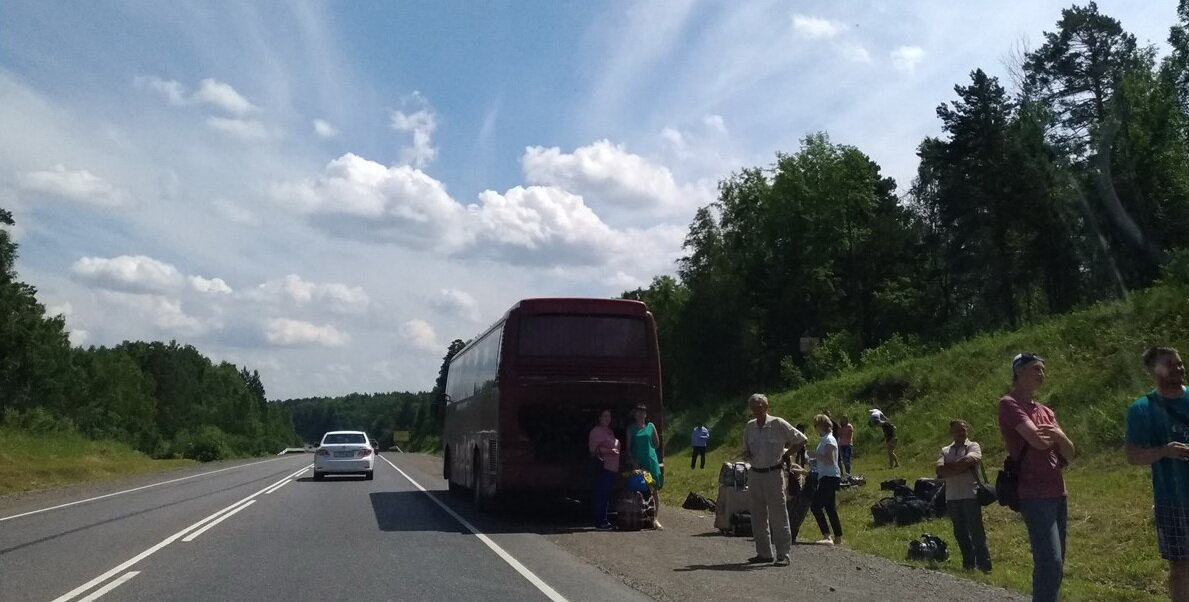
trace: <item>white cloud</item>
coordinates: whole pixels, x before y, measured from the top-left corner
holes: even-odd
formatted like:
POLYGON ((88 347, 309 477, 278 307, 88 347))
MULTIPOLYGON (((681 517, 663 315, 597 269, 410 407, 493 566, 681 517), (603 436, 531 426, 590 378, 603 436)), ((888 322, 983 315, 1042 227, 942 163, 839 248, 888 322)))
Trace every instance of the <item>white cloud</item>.
POLYGON ((339 130, 327 121, 320 119, 316 119, 312 121, 313 130, 317 136, 323 139, 327 139, 335 137, 339 134, 339 130))
POLYGON ((844 58, 853 62, 866 63, 871 63, 872 61, 870 53, 863 45, 856 43, 842 45, 841 50, 844 58))
POLYGON ((661 130, 660 135, 661 139, 671 147, 678 156, 688 156, 688 148, 685 140, 685 136, 681 131, 671 127, 666 127, 661 130))
POLYGON ((416 106, 417 110, 408 112, 401 110, 391 112, 391 127, 395 130, 412 134, 412 145, 402 149, 400 159, 403 163, 420 169, 437 157, 437 150, 432 143, 432 136, 436 130, 437 124, 437 117, 435 111, 422 94, 415 92, 404 100, 405 104, 416 106))
MULTIPOLYGON (((563 153, 559 148, 527 147, 521 161, 525 177, 530 184, 557 186, 579 194, 600 206, 611 206, 636 210, 645 210, 697 206, 707 201, 706 191, 679 185, 668 168, 626 151, 623 147, 604 139, 579 148, 572 153, 563 153)), ((679 141, 684 144, 679 131, 673 130, 668 135, 670 142, 679 141)))
POLYGON ((207 127, 226 135, 247 142, 258 142, 282 137, 281 131, 270 128, 258 120, 248 119, 227 118, 211 116, 206 119, 207 127))
POLYGON ((211 78, 203 79, 199 88, 191 97, 191 102, 213 105, 232 115, 242 116, 257 110, 255 106, 229 85, 211 78))
POLYGON ((131 294, 123 292, 105 292, 102 297, 116 302, 134 313, 140 321, 148 322, 165 333, 190 337, 199 336, 209 331, 212 325, 186 313, 179 300, 156 294, 131 294))
POLYGON ((134 85, 139 88, 150 90, 162 94, 171 105, 180 106, 203 104, 213 106, 230 115, 244 116, 259 109, 230 85, 212 78, 208 78, 201 81, 198 89, 191 94, 187 90, 186 86, 175 80, 165 80, 156 76, 135 76, 134 85))
POLYGON ((303 321, 281 318, 275 318, 267 320, 265 335, 268 342, 275 345, 284 346, 305 346, 312 345, 328 347, 340 347, 346 345, 349 341, 349 336, 330 325, 318 325, 303 321))
POLYGON ((114 258, 82 257, 72 265, 72 273, 79 279, 110 290, 140 293, 151 292, 165 292, 178 288, 183 280, 176 267, 139 254, 138 256, 119 256, 114 258))
POLYGON ((226 199, 215 199, 214 206, 218 214, 229 221, 236 223, 248 225, 254 225, 258 223, 258 219, 254 212, 226 199))
POLYGON ((315 217, 311 223, 343 237, 379 240, 421 249, 454 248, 466 242, 460 227, 465 210, 448 195, 443 184, 418 169, 407 166, 388 167, 349 153, 330 162, 322 175, 314 179, 272 185, 270 195, 280 202, 315 217))
POLYGON ((517 186, 502 194, 489 190, 479 193, 479 204, 469 206, 468 210, 475 221, 476 244, 471 252, 516 263, 541 264, 597 264, 606 260, 621 237, 601 220, 583 201, 582 197, 559 188, 539 186, 522 187, 517 186))
POLYGON ((414 319, 408 321, 403 324, 400 330, 401 336, 411 345, 418 350, 427 353, 435 353, 444 351, 445 347, 439 344, 437 334, 433 326, 424 320, 420 319, 414 319))
POLYGON ((925 52, 920 46, 899 46, 890 53, 891 60, 894 67, 899 70, 908 73, 913 73, 918 65, 924 58, 925 52))
POLYGON ((305 305, 317 303, 334 313, 343 314, 365 314, 373 302, 363 288, 350 286, 339 283, 323 283, 307 281, 295 274, 290 274, 282 278, 270 280, 260 285, 247 296, 253 299, 267 301, 283 305, 305 305))
POLYGON ((477 302, 474 297, 465 291, 454 289, 442 289, 437 297, 431 300, 432 305, 450 315, 460 317, 472 321, 478 321, 480 316, 477 302))
POLYGON ((216 295, 226 295, 230 294, 234 291, 220 278, 207 279, 200 276, 191 276, 187 279, 192 289, 203 294, 216 295))
POLYGON ((164 96, 171 105, 180 106, 187 104, 186 89, 181 83, 174 80, 167 80, 154 76, 136 76, 134 79, 134 85, 139 88, 152 90, 164 96))
POLYGON ((728 134, 724 119, 721 115, 711 114, 704 116, 703 123, 711 130, 720 134, 728 134))
POLYGON ((87 170, 71 171, 59 163, 48 170, 29 172, 20 177, 19 184, 20 188, 26 191, 44 194, 68 200, 92 204, 103 207, 120 207, 127 203, 130 195, 125 191, 109 183, 87 170))
POLYGON ((60 316, 64 318, 68 318, 73 314, 74 310, 72 304, 69 302, 65 302, 59 305, 47 306, 45 310, 45 316, 52 317, 60 316))
POLYGON ((89 332, 84 329, 71 329, 68 334, 68 339, 71 345, 77 347, 83 346, 89 338, 89 332))
POLYGON ((795 14, 793 17, 793 30, 798 36, 811 39, 817 39, 832 38, 840 34, 843 30, 842 24, 822 18, 795 14))

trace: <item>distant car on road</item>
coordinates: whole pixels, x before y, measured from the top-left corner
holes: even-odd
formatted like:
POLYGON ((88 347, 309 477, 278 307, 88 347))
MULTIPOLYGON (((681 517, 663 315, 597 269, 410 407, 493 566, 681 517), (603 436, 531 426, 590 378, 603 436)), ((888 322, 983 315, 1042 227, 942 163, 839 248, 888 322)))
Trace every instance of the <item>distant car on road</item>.
POLYGON ((373 479, 375 453, 366 433, 359 431, 330 431, 324 435, 315 453, 314 464, 314 480, 321 481, 326 474, 363 474, 367 480, 373 479))

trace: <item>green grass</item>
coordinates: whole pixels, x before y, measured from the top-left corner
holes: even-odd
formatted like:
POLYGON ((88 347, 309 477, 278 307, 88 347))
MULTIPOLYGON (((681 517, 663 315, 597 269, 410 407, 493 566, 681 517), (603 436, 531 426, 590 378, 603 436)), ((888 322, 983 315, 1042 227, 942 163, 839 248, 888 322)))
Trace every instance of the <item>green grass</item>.
MULTIPOLYGON (((962 417, 972 424, 972 438, 982 443, 990 478, 1004 456, 997 425, 997 400, 1010 386, 1009 358, 1019 351, 1032 351, 1046 357, 1049 379, 1039 394, 1054 410, 1079 452, 1066 474, 1070 503, 1068 554, 1063 600, 1167 600, 1167 564, 1158 557, 1151 514, 1150 470, 1127 465, 1123 455, 1124 414, 1128 404, 1152 387, 1138 359, 1144 348, 1155 343, 1189 349, 1189 289, 1169 284, 1138 293, 1128 300, 1103 304, 1015 331, 984 335, 936 353, 885 366, 866 367, 770 396, 773 414, 794 422, 810 423, 811 416, 827 406, 835 417, 849 415, 856 424, 855 471, 869 479, 866 486, 841 492, 839 500, 847 547, 903 561, 909 540, 926 531, 945 537, 958 555, 947 519, 901 528, 872 526, 869 506, 883 495, 877 483, 890 477, 931 477, 939 448, 948 442, 948 421, 962 417), (888 470, 879 430, 866 425, 867 408, 881 407, 898 426, 900 469, 888 470)), ((737 458, 741 429, 749 416, 742 396, 711 409, 705 408, 669 416, 667 427, 674 443, 667 458, 665 502, 679 505, 690 490, 714 497, 719 464, 737 458), (714 430, 706 470, 690 471, 686 434, 695 418, 704 420, 714 430)), ((1024 525, 1017 514, 996 505, 986 509, 985 520, 996 571, 989 577, 960 571, 960 560, 953 559, 936 567, 976 580, 1026 591, 1030 588, 1031 562, 1024 525)), ((816 526, 810 517, 801 533, 816 535, 816 526)))
POLYGON ((194 460, 154 460, 124 444, 110 441, 96 441, 75 433, 30 433, 0 426, 0 495, 73 483, 93 481, 180 466, 195 465, 194 460))

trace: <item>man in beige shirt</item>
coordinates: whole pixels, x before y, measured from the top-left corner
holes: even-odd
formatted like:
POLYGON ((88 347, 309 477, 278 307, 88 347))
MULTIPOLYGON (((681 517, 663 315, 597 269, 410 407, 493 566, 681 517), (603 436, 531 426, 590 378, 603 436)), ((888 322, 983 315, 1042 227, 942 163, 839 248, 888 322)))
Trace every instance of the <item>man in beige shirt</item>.
POLYGON ((981 507, 977 498, 976 486, 978 482, 977 471, 982 457, 980 444, 969 439, 969 424, 963 420, 953 420, 950 424, 950 432, 954 442, 942 448, 936 463, 937 475, 945 480, 945 490, 947 513, 951 519, 955 537, 961 551, 964 569, 969 570, 976 568, 986 573, 991 572, 992 567, 982 518, 981 507))
POLYGON ((785 459, 800 450, 807 441, 806 436, 782 418, 768 415, 768 398, 761 394, 753 394, 747 401, 755 419, 748 422, 744 429, 742 457, 751 464, 747 483, 751 496, 751 518, 757 555, 749 559, 750 563, 773 562, 773 543, 775 543, 775 566, 788 566, 792 540, 790 525, 785 501, 786 483, 785 459))

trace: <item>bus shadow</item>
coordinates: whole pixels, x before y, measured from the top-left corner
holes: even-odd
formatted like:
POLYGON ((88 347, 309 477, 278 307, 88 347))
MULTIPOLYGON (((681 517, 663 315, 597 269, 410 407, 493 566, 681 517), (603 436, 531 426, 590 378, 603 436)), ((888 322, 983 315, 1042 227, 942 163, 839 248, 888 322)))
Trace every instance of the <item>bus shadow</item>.
MULTIPOLYGON (((477 512, 468 501, 453 497, 443 491, 432 491, 433 496, 485 534, 506 534, 529 533, 544 535, 573 533, 592 530, 589 512, 584 506, 564 500, 545 500, 506 502, 500 507, 484 513, 477 512)), ((430 531, 456 533, 469 533, 468 529, 429 498, 427 494, 419 491, 370 492, 369 497, 378 528, 382 531, 412 532, 417 531, 430 531)))

